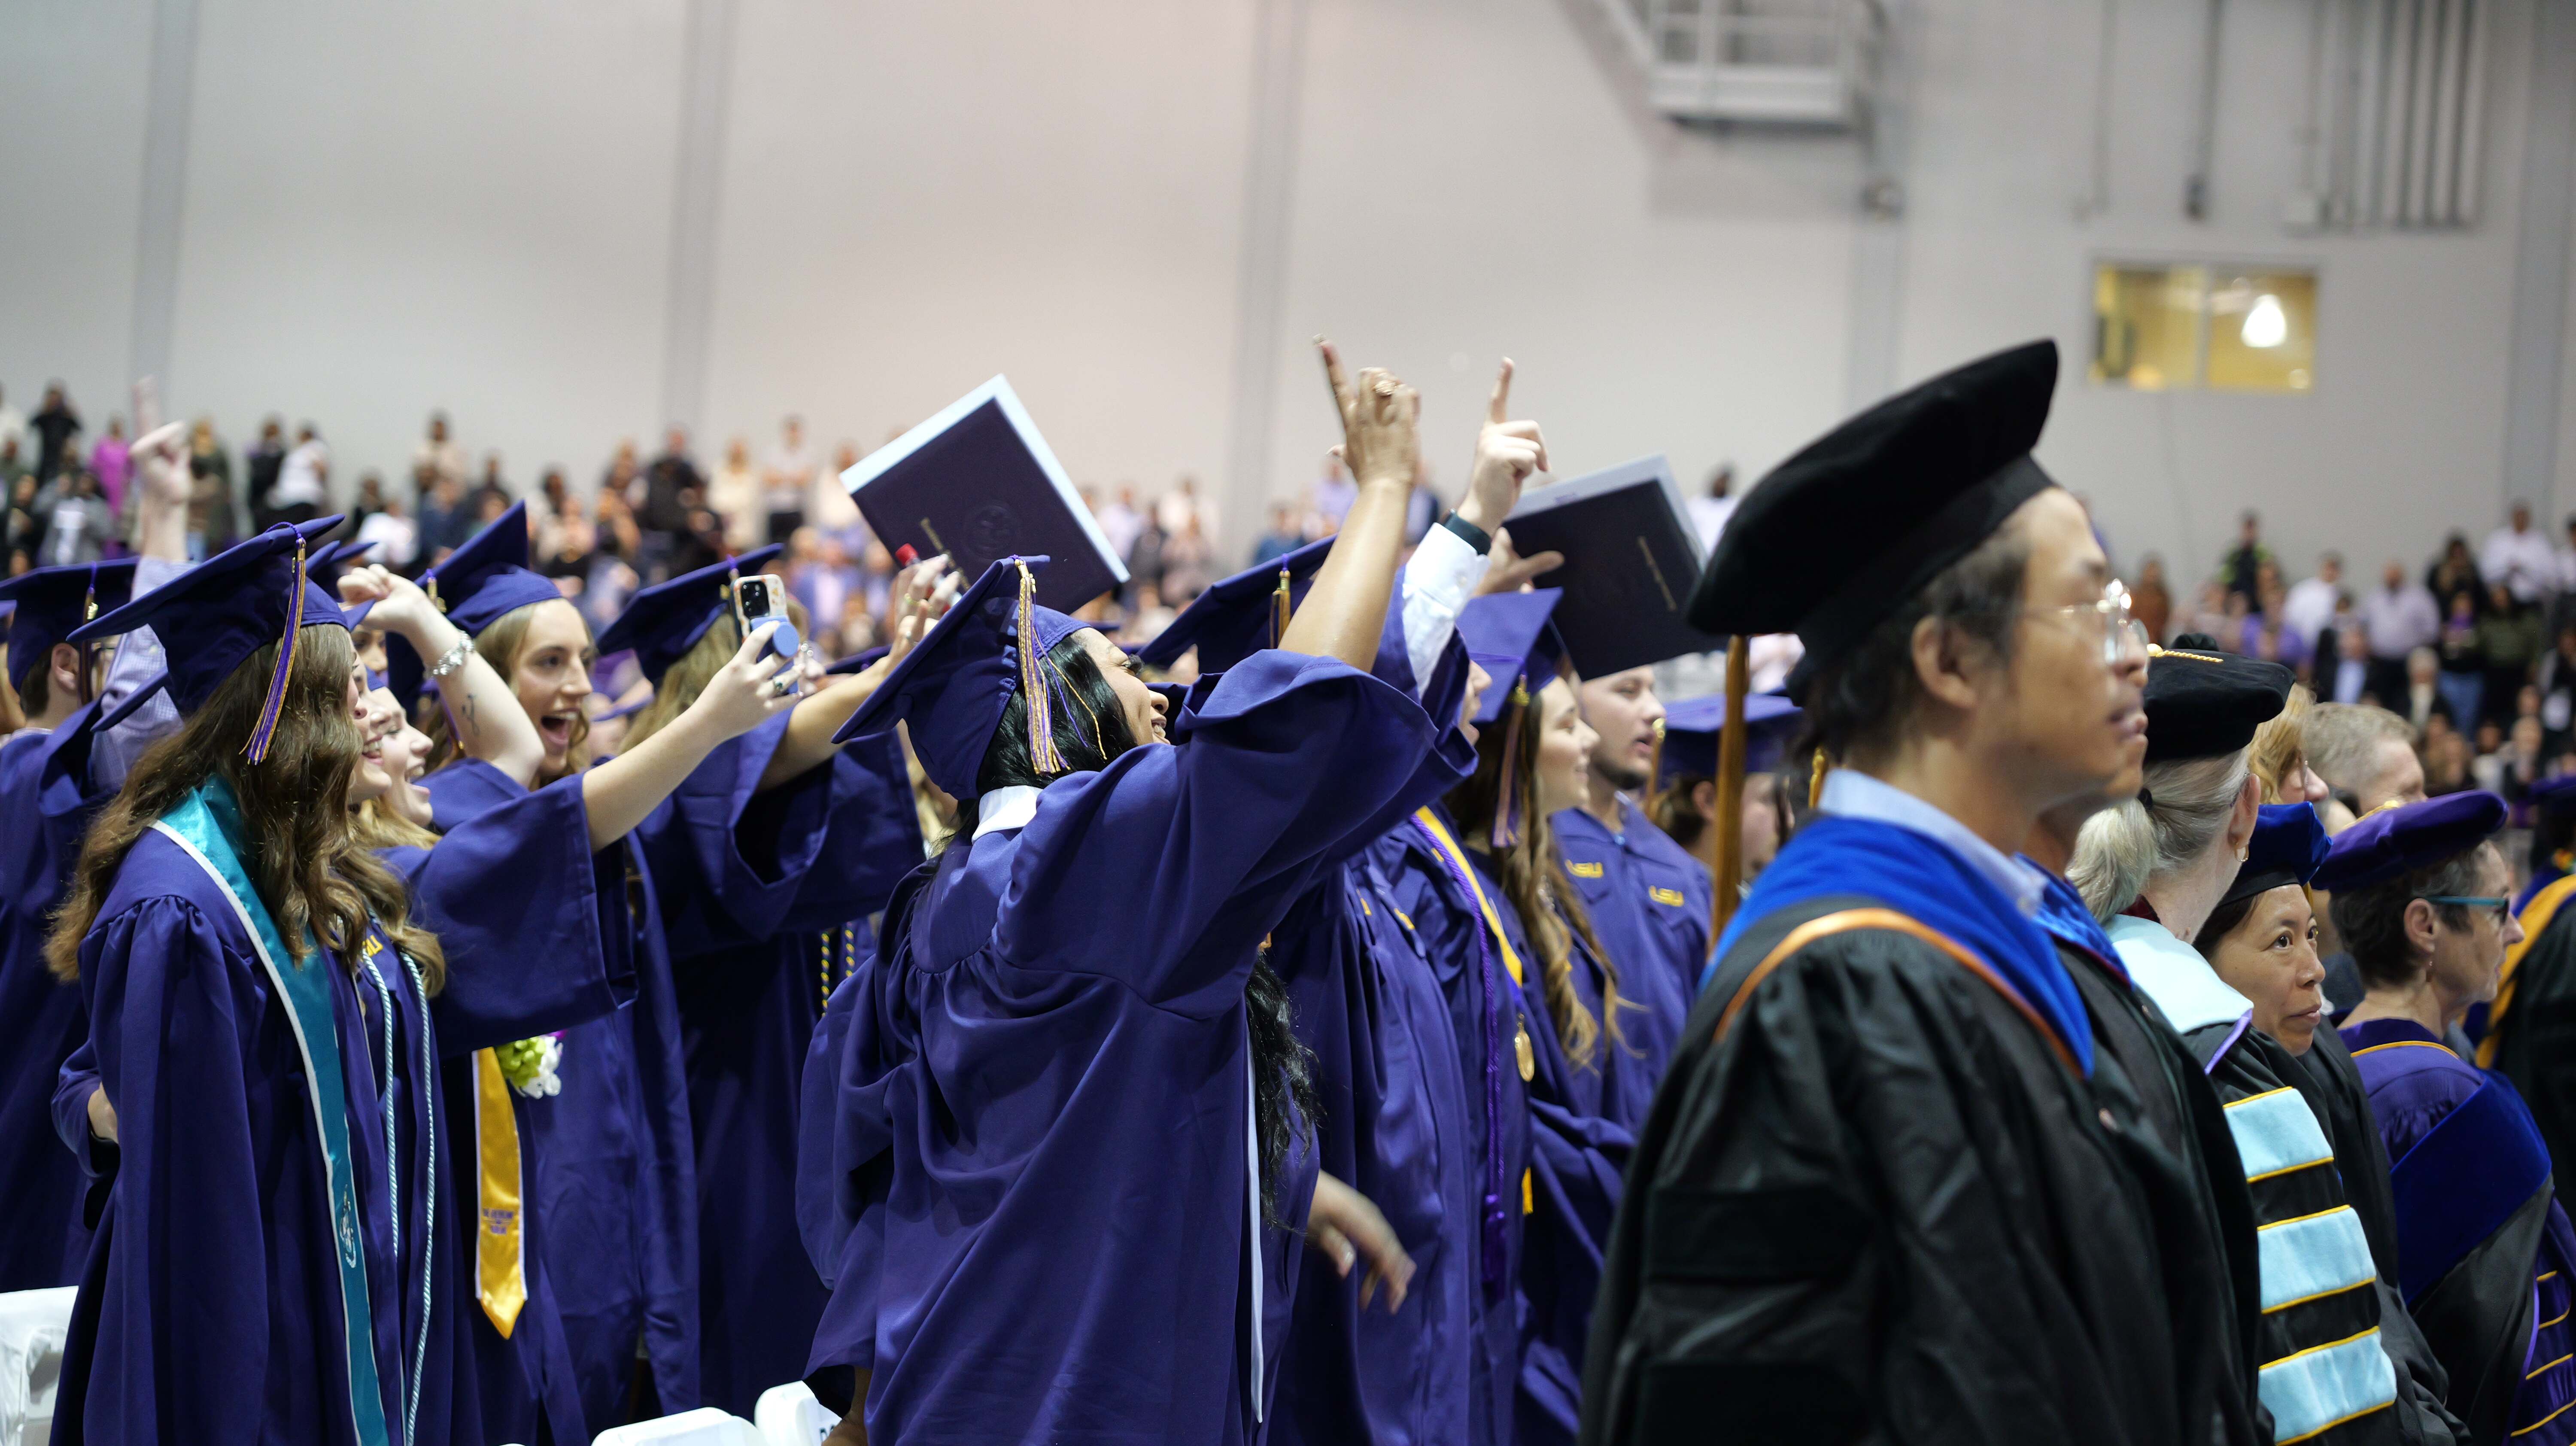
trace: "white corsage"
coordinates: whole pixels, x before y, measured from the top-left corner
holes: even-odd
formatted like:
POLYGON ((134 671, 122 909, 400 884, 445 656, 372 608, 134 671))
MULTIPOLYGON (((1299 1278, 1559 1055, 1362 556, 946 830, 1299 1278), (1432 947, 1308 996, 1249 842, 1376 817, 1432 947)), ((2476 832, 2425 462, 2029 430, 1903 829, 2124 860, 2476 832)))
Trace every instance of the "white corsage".
POLYGON ((530 1098, 548 1098, 560 1093, 561 1083, 558 1071, 562 1056, 561 1034, 557 1033, 525 1039, 496 1047, 496 1052, 504 1077, 516 1092, 530 1098))

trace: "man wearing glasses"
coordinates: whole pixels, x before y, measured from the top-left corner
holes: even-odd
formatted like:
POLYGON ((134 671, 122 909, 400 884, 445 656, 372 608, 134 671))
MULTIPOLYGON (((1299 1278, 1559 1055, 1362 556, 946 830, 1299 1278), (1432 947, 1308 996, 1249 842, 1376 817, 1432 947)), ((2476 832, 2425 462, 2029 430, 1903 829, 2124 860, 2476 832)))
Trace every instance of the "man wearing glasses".
POLYGON ((2368 989, 2341 1026, 2391 1162, 2400 1280, 2409 1310, 2450 1378, 2449 1404, 2477 1441, 2576 1442, 2576 1335, 2568 1320, 2576 1295, 2576 1236, 2555 1196, 2552 1161, 2569 1117, 2565 937, 2546 958, 2510 911, 2511 873, 2491 837, 2506 822, 2506 805, 2493 794, 2470 791, 2374 812, 2340 835, 2314 883, 2333 892, 2332 912, 2368 989), (2513 1083, 2463 1060, 2443 1042, 2474 1004, 2494 1000, 2495 1021, 2485 1048, 2513 1083))
POLYGON ((2179 1170, 2123 1128, 2135 1108, 2064 964, 2037 918, 2048 880, 2017 853, 2043 813, 2136 776, 2145 745, 2144 654, 2083 508, 2032 459, 2057 378, 2056 349, 2044 341, 1977 361, 1878 405, 1792 457, 1746 496, 1698 583, 1689 616, 1713 634, 1797 633, 1807 650, 1789 685, 1828 760, 1820 813, 1766 867, 1717 942, 1715 963, 1632 1157, 1585 1366, 1585 1443, 1905 1441, 2167 1443, 2249 1440, 2241 1399, 2251 1367, 2226 1303, 2168 1289, 2158 1198, 2179 1170))

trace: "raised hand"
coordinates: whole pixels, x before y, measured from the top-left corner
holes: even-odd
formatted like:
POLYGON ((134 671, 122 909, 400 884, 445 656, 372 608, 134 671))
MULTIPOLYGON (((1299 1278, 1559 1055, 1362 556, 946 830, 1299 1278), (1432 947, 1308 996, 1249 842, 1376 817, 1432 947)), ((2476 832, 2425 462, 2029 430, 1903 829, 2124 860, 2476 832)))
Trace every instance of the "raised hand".
POLYGON ((890 650, 877 666, 890 670, 925 636, 930 626, 949 610, 961 590, 962 580, 944 553, 909 565, 898 573, 889 599, 893 617, 886 635, 890 650))
POLYGON ((1527 590, 1534 585, 1534 580, 1564 565, 1564 554, 1556 551, 1545 551, 1523 559, 1513 550, 1507 529, 1498 527, 1493 529, 1489 568, 1477 589, 1479 595, 1527 590))
POLYGON ((133 468, 144 484, 146 500, 156 505, 184 509, 193 486, 185 424, 174 421, 154 428, 138 437, 130 446, 129 455, 133 468))
POLYGON ((397 634, 416 645, 421 640, 414 636, 426 619, 436 615, 436 608, 417 584, 376 563, 347 569, 337 582, 342 601, 351 606, 374 603, 366 624, 381 631, 397 634))
POLYGON ((1508 357, 1501 362, 1489 401, 1488 416, 1479 432, 1466 495, 1457 508, 1458 517, 1490 534, 1497 531, 1518 501, 1522 489, 1531 475, 1547 469, 1547 450, 1537 422, 1508 419, 1509 393, 1515 365, 1508 357))
POLYGON ((734 655, 709 682, 682 716, 695 716, 720 741, 745 734, 770 717, 793 706, 798 700, 793 658, 764 657, 764 651, 778 624, 765 622, 747 637, 734 655))
POLYGON ((1418 437, 1419 397, 1414 390, 1381 368, 1362 369, 1355 385, 1346 375, 1336 347, 1318 337, 1319 350, 1343 422, 1344 442, 1339 452, 1356 483, 1364 487, 1373 482, 1397 482, 1409 489, 1418 471, 1418 437))

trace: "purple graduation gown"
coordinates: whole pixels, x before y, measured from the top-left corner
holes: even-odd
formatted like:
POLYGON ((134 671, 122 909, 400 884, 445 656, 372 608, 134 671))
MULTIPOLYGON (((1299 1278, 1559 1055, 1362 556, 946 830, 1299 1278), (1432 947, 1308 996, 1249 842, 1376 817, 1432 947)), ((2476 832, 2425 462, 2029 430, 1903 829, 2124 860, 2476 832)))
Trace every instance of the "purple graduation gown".
MULTIPOLYGON (((1192 702, 1172 730, 1184 747, 1145 746, 1045 789, 1032 822, 955 845, 896 893, 879 953, 834 999, 833 1125, 825 1161, 807 1160, 808 1200, 829 1197, 831 1220, 806 1216, 817 1259, 832 1266, 835 1293, 809 1365, 869 1367, 868 1419, 877 1438, 908 1442, 1241 1442, 1254 1438, 1282 1311, 1271 1293, 1295 1272, 1296 1239, 1253 1227, 1250 1054, 1243 993, 1261 942, 1337 853, 1346 854, 1412 777, 1437 732, 1411 696, 1331 660, 1265 651, 1236 666, 1192 702), (1264 1296, 1259 1314, 1245 1308, 1252 1281, 1264 1296)), ((1301 1226, 1314 1166, 1295 1158, 1277 1190, 1287 1225, 1301 1226)))
MULTIPOLYGON (((230 898, 201 865, 162 833, 146 832, 127 856, 81 951, 97 1074, 118 1110, 120 1142, 116 1183, 81 1285, 53 1438, 58 1442, 339 1443, 353 1440, 335 1244, 298 1043, 230 898)), ((481 1438, 467 1312, 476 1310, 450 1161, 465 1123, 432 1108, 438 1058, 549 1030, 615 1007, 632 989, 608 956, 578 792, 550 789, 490 824, 493 838, 432 850, 409 874, 415 919, 438 932, 454 960, 443 992, 425 1004, 399 958, 373 929, 355 979, 337 954, 320 950, 300 967, 323 971, 338 1039, 377 1374, 384 1413, 395 1441, 442 1442, 481 1438)))
MULTIPOLYGON (((1525 1241, 1516 1280, 1521 1297, 1516 1437, 1524 1445, 1574 1442, 1579 1422, 1582 1364, 1605 1254, 1621 1196, 1624 1170, 1634 1147, 1633 1131, 1606 1114, 1607 1103, 1619 1097, 1622 1072, 1634 1072, 1638 1061, 1603 1025, 1592 1063, 1577 1066, 1560 1045, 1525 924, 1504 894, 1502 880, 1484 853, 1470 849, 1467 854, 1515 949, 1534 974, 1525 995, 1536 1068, 1528 1087, 1530 1117, 1530 1181, 1525 1241)), ((1599 962, 1568 927, 1573 945, 1570 980, 1579 1002, 1602 1022, 1599 962)))
POLYGON ((1606 1070, 1606 1115, 1632 1131, 1642 1125, 1678 1040, 1708 957, 1713 888, 1708 872, 1622 795, 1618 802, 1623 825, 1614 832, 1581 807, 1562 811, 1552 817, 1558 848, 1604 950, 1616 967, 1623 1003, 1619 1021, 1626 1047, 1606 1070))
POLYGON ((922 861, 922 840, 900 745, 892 735, 853 741, 806 775, 762 794, 756 785, 786 727, 783 716, 711 758, 636 833, 660 886, 659 907, 668 941, 685 1068, 697 1183, 700 1400, 748 1418, 763 1390, 802 1378, 827 1294, 797 1230, 796 1197, 799 1098, 809 1045, 830 989, 874 943, 874 921, 897 884, 922 861))
POLYGON ((80 1162, 58 1145, 49 1110, 59 1070, 87 1034, 80 990, 55 980, 42 957, 53 914, 65 895, 89 821, 109 795, 90 787, 86 755, 99 705, 93 702, 53 732, 21 731, 0 742, 0 1043, 0 1205, 0 1293, 76 1284, 90 1237, 81 1206, 85 1187, 80 1162))

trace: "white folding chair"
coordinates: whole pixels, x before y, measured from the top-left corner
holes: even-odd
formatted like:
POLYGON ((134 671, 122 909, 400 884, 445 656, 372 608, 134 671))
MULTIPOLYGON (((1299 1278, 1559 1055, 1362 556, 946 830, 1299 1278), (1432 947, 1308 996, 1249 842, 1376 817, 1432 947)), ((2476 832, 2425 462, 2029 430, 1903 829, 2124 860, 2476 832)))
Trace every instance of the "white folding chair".
POLYGON ((64 1345, 76 1292, 72 1287, 0 1293, 0 1446, 44 1446, 50 1439, 64 1345))
POLYGON ((754 1421, 764 1446, 818 1446, 838 1423, 802 1381, 771 1387, 756 1401, 754 1421))
POLYGON ((687 1412, 609 1429, 594 1437, 594 1446, 763 1446, 763 1437, 753 1424, 713 1407, 703 1407, 687 1412))

